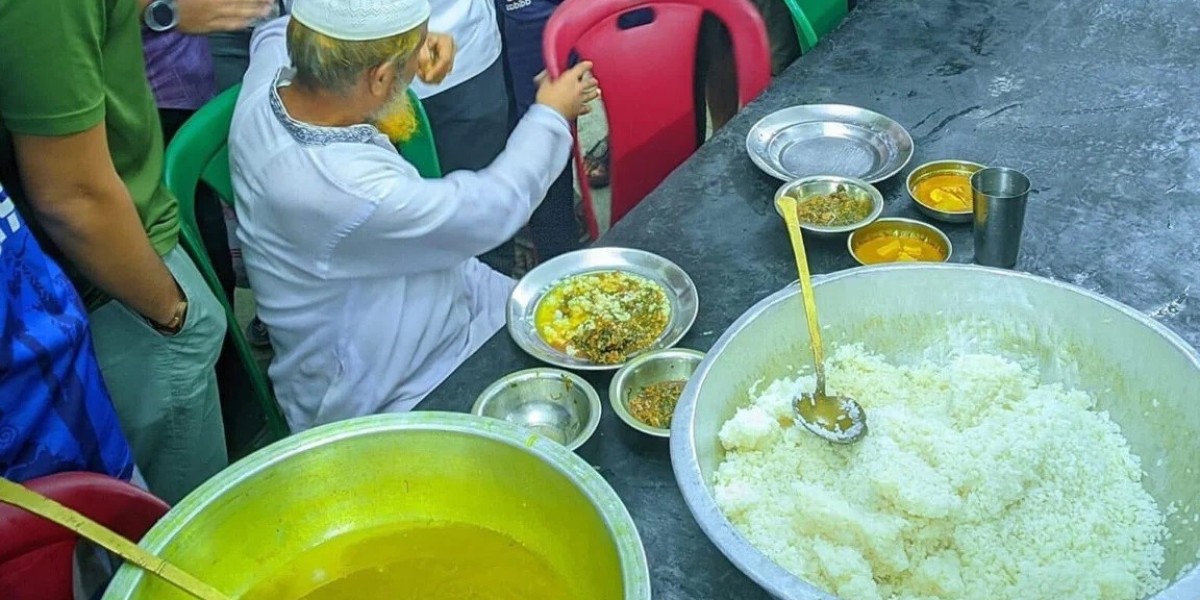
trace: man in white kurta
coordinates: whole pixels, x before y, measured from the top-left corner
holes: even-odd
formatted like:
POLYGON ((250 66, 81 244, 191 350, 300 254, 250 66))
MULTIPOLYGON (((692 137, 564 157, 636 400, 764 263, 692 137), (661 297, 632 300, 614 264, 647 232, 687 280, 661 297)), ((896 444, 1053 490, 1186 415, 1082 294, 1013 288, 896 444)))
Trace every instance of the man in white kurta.
POLYGON ((472 258, 509 239, 528 219, 567 158, 572 138, 565 116, 544 105, 535 106, 512 134, 505 151, 484 171, 450 173, 443 179, 423 179, 377 128, 367 123, 341 127, 314 126, 291 118, 278 90, 291 84, 284 17, 261 28, 252 39, 250 64, 230 131, 230 156, 244 258, 262 321, 266 324, 276 355, 268 371, 277 396, 293 431, 356 416, 410 410, 504 324, 504 308, 514 282, 472 258))

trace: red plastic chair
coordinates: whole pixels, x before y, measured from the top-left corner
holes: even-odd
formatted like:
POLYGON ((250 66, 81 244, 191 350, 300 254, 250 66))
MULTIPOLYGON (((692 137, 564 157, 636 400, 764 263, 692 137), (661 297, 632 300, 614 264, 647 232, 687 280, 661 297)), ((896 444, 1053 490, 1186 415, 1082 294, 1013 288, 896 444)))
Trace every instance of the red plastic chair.
MULTIPOLYGON (((601 84, 609 124, 610 182, 612 193, 612 223, 617 222, 704 142, 697 128, 696 99, 696 57, 702 15, 710 13, 726 25, 732 39, 738 78, 739 103, 744 106, 764 90, 770 81, 770 54, 766 28, 757 10, 746 0, 567 0, 558 7, 547 24, 542 44, 548 73, 555 77, 569 68, 576 58, 594 61, 593 72, 601 84)), ((574 155, 590 234, 594 240, 600 234, 584 172, 582 154, 577 140, 574 155)))
MULTIPOLYGON (((74 532, 16 507, 0 503, 0 598, 7 600, 73 600, 73 556, 78 537, 74 532)), ((145 491, 117 479, 93 473, 74 472, 51 475, 26 482, 27 487, 79 512, 131 540, 139 540, 169 509, 167 504, 145 491)))

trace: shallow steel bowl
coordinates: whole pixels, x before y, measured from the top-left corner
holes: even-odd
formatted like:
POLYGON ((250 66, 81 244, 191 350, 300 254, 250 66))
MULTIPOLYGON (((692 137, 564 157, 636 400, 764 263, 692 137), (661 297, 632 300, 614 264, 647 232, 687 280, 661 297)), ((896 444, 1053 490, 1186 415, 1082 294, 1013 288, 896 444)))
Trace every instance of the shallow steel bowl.
POLYGON ((601 402, 595 389, 578 375, 557 369, 535 368, 510 374, 494 382, 479 395, 472 409, 472 414, 502 420, 522 426, 574 450, 583 444, 596 430, 601 416, 601 402))
MULTIPOLYGON (((915 193, 915 188, 918 183, 930 177, 947 174, 963 174, 969 180, 971 175, 985 168, 985 166, 977 163, 959 160, 939 160, 925 163, 919 166, 910 173, 906 180, 906 188, 909 196, 915 203, 919 211, 930 217, 944 222, 957 223, 968 223, 973 221, 973 211, 969 209, 955 212, 940 210, 923 202, 915 193)), ((967 192, 971 193, 969 182, 967 192)))
MULTIPOLYGON (((848 249, 853 258, 862 265, 875 264, 881 263, 867 263, 861 258, 859 249, 862 244, 881 235, 897 235, 918 238, 936 246, 944 252, 944 258, 941 262, 948 262, 953 252, 953 247, 947 235, 938 228, 924 222, 902 218, 887 218, 877 220, 869 225, 857 230, 848 237, 847 242, 848 249)), ((938 262, 936 261, 920 261, 924 262, 938 262)))
POLYGON ((536 358, 552 365, 573 370, 616 370, 625 363, 597 364, 580 357, 571 356, 551 346, 540 337, 535 324, 535 312, 540 301, 558 282, 566 278, 582 274, 611 271, 619 271, 640 276, 655 282, 663 288, 670 304, 670 318, 665 330, 653 344, 643 352, 672 347, 685 335, 694 322, 698 311, 698 295, 693 281, 682 269, 669 260, 652 253, 636 249, 613 247, 595 247, 564 254, 539 265, 520 280, 510 295, 507 308, 507 329, 514 342, 525 351, 536 358))
POLYGON ((748 134, 746 142, 747 151, 753 163, 766 173, 781 180, 789 181, 808 176, 833 175, 857 178, 873 183, 886 179, 903 169, 913 155, 913 140, 908 131, 893 119, 860 107, 836 104, 810 104, 790 107, 774 112, 756 123, 748 134))
POLYGON ((844 188, 848 194, 856 198, 867 198, 872 202, 872 208, 866 217, 856 223, 835 227, 822 226, 800 222, 801 228, 819 236, 830 237, 851 232, 875 221, 880 215, 884 207, 884 200, 877 188, 863 180, 836 176, 813 176, 799 179, 785 184, 779 187, 774 197, 776 213, 783 217, 781 210, 778 205, 778 200, 789 195, 797 200, 798 205, 813 196, 820 195, 828 196, 834 193, 840 188, 844 188))
POLYGON ((609 399, 614 411, 624 422, 634 429, 658 437, 670 437, 670 428, 657 428, 642 422, 632 415, 628 408, 629 402, 646 387, 661 382, 677 380, 688 380, 704 358, 704 354, 694 350, 679 348, 673 348, 644 354, 633 359, 615 374, 610 384, 609 399))

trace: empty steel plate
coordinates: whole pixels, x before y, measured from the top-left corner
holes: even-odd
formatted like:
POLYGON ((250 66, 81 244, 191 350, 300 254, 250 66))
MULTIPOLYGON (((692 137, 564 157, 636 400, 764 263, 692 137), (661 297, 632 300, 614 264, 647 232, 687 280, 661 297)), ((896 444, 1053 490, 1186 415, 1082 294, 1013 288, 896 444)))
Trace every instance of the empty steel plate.
POLYGON ((897 173, 907 164, 913 153, 913 142, 909 133, 895 121, 881 114, 855 106, 831 104, 817 104, 792 107, 775 112, 759 121, 747 136, 747 150, 753 162, 767 174, 787 182, 807 176, 831 175, 861 179, 871 183, 879 182, 897 173))

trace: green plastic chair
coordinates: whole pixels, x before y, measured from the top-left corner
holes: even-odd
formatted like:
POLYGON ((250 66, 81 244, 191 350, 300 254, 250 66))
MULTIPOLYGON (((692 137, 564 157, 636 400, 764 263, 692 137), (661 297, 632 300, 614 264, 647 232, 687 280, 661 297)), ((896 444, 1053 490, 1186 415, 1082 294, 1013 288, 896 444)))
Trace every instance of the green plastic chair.
MULTIPOLYGON (((208 184, 227 205, 235 207, 229 164, 227 139, 240 86, 235 86, 208 102, 181 126, 165 153, 164 166, 165 184, 178 199, 180 212, 180 235, 182 244, 193 260, 225 311, 229 333, 251 384, 254 396, 265 414, 268 432, 274 439, 281 439, 291 433, 271 389, 268 377, 259 366, 220 284, 201 238, 195 215, 195 193, 198 181, 208 184)), ((426 114, 419 100, 410 90, 408 94, 418 116, 418 129, 413 138, 398 147, 402 155, 426 178, 438 178, 442 175, 433 137, 426 114)))
POLYGON ((807 54, 816 46, 819 40, 835 29, 844 19, 848 13, 849 8, 847 0, 783 0, 790 12, 796 29, 802 53, 807 54))

